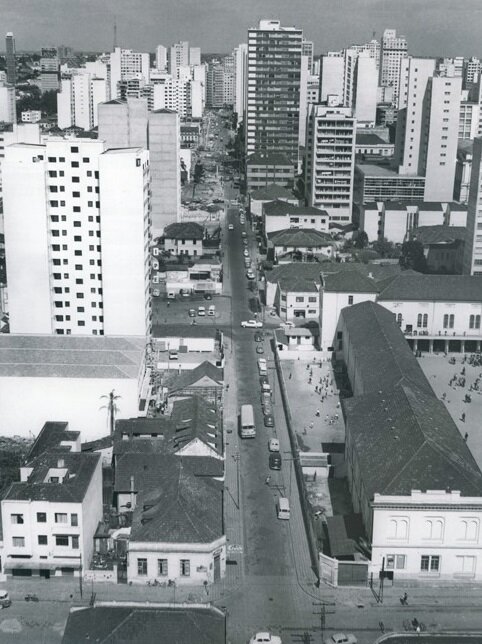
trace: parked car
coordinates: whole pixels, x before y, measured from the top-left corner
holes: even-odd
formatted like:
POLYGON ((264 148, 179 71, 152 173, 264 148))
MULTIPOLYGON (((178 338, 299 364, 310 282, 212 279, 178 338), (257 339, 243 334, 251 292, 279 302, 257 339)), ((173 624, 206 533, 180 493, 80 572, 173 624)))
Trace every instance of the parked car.
POLYGON ((274 427, 274 418, 272 414, 268 414, 264 416, 264 423, 265 427, 274 427))
POLYGON ((246 238, 247 236, 247 235, 246 231, 242 231, 242 233, 241 233, 243 238, 246 238))
POLYGON ((169 353, 169 360, 178 360, 178 351, 176 350, 170 350, 169 353))
POLYGON ((272 413, 272 409, 271 400, 266 398, 263 398, 262 403, 262 407, 263 415, 269 415, 272 413))
POLYGON ((245 320, 241 322, 241 327, 246 328, 262 328, 264 324, 260 321, 256 320, 249 319, 251 320, 245 320))
POLYGON ((259 632, 253 635, 249 641, 249 644, 282 644, 282 641, 280 637, 272 634, 268 632, 259 632))
POLYGON ((212 294, 207 292, 205 293, 204 294, 204 299, 207 300, 212 300, 212 294))
POLYGON ((228 226, 228 230, 230 231, 234 230, 234 225, 230 223, 228 226))
POLYGON ((250 268, 246 273, 246 277, 250 280, 254 280, 255 279, 255 275, 253 271, 250 268))
POLYGON ((197 315, 201 317, 207 316, 206 315, 206 310, 204 306, 199 306, 197 311, 197 315))
POLYGON ((259 354, 264 354, 264 349, 262 345, 258 345, 256 348, 256 353, 259 354))
POLYGON ((282 461, 281 456, 279 453, 270 453, 269 458, 269 468, 273 470, 281 470, 282 465, 282 461))
POLYGON ((247 248, 246 247, 243 251, 243 255, 246 257, 249 257, 249 252, 247 248))
POLYGON ((154 289, 153 292, 153 296, 155 297, 159 297, 160 295, 160 290, 158 289, 154 289))
POLYGON ((192 318, 196 317, 196 310, 194 309, 189 309, 188 315, 192 318))
POLYGON ((4 590, 0 590, 0 609, 6 608, 10 607, 12 602, 10 600, 8 591, 4 590))
POLYGON ((270 452, 279 452, 280 450, 280 445, 279 440, 275 438, 271 438, 269 441, 268 446, 270 452))
POLYGON ((242 241, 244 246, 247 246, 248 244, 248 240, 245 238, 244 237, 242 241))
POLYGON ((339 632, 332 635, 332 636, 324 640, 324 644, 357 644, 357 638, 352 634, 346 634, 339 632))
POLYGON ((181 297, 188 298, 190 297, 191 293, 190 291, 186 289, 182 289, 180 292, 181 297))
POLYGON ((258 333, 255 334, 254 337, 255 342, 262 342, 263 340, 263 334, 258 332, 258 333))

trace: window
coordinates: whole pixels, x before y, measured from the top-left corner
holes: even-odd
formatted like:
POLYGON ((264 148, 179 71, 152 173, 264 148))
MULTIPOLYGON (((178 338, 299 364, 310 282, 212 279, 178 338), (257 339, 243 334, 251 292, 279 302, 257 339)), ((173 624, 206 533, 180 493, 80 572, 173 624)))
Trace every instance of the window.
POLYGON ((25 539, 24 537, 20 537, 16 536, 18 537, 12 537, 12 543, 13 547, 24 547, 25 545, 25 539))
POLYGON ((296 298, 296 302, 300 303, 305 301, 303 296, 297 296, 296 298))
POLYGON ((189 577, 190 575, 190 560, 187 560, 184 559, 180 560, 180 575, 185 577, 189 577))
POLYGON ((67 523, 68 517, 67 513, 55 513, 55 522, 58 523, 67 523))
POLYGON ((428 324, 428 314, 424 314, 423 317, 423 328, 427 328, 428 324))
POLYGON ((36 517, 37 515, 37 522, 39 522, 46 523, 47 519, 47 516, 45 512, 37 512, 36 517))
POLYGON ((402 325, 402 314, 398 313, 400 314, 397 314, 397 323, 399 326, 400 328, 402 325))
POLYGON ((312 296, 309 296, 308 299, 309 302, 316 302, 317 300, 317 298, 312 296))
POLYGON ((138 558, 137 561, 137 570, 138 576, 147 576, 147 559, 143 558, 138 558))
POLYGON ((72 161, 71 163, 71 167, 74 168, 78 168, 79 166, 79 162, 77 161, 72 161))
POLYGON ((80 198, 80 192, 78 191, 73 191, 72 193, 72 197, 75 198, 80 198))
POLYGON ((472 329, 480 329, 481 316, 479 315, 470 315, 469 322, 469 328, 472 329))
POLYGON ((24 519, 23 514, 12 514, 11 517, 11 523, 14 524, 24 524, 24 519))
POLYGON ((423 572, 438 572, 440 569, 440 557, 433 555, 421 555, 421 565, 420 570, 423 572))
POLYGON ((424 538, 432 540, 443 540, 443 533, 444 523, 441 518, 433 518, 425 521, 424 532, 424 538))
POLYGON ((479 523, 477 519, 472 519, 468 518, 463 520, 460 525, 459 536, 460 540, 478 542, 479 527, 479 523))
POLYGON ((392 518, 389 523, 389 532, 388 536, 392 539, 408 539, 408 518, 396 518, 392 518))
POLYGON ((456 559, 457 561, 456 574, 472 575, 475 573, 476 561, 476 557, 472 556, 457 556, 456 559))
POLYGON ((401 569, 405 569, 406 563, 406 555, 386 555, 386 570, 401 569))
POLYGON ((420 328, 422 327, 422 314, 418 314, 417 319, 417 327, 420 328))
POLYGON ((57 547, 58 546, 68 547, 69 545, 69 537, 66 535, 56 535, 55 539, 57 547))
POLYGON ((428 324, 428 314, 418 314, 417 319, 417 328, 427 328, 428 324))
POLYGON ((38 545, 47 545, 48 543, 47 535, 38 535, 38 545))
POLYGON ((79 152, 79 148, 76 146, 71 146, 70 150, 72 154, 73 153, 77 153, 79 152))
POLYGON ((167 576, 168 574, 168 560, 166 559, 158 559, 158 576, 167 576))
POLYGON ((353 297, 354 296, 350 295, 348 297, 348 304, 351 305, 353 304, 353 297))
POLYGON ((82 160, 83 163, 88 163, 90 162, 90 158, 86 157, 83 157, 82 160))
POLYGON ((79 536, 73 535, 72 538, 72 549, 79 549, 79 536))
POLYGON ((78 526, 78 514, 74 513, 72 514, 71 515, 71 525, 74 526, 78 526))
POLYGON ((448 328, 454 328, 454 315, 452 314, 445 314, 443 318, 443 328, 447 329, 448 328))

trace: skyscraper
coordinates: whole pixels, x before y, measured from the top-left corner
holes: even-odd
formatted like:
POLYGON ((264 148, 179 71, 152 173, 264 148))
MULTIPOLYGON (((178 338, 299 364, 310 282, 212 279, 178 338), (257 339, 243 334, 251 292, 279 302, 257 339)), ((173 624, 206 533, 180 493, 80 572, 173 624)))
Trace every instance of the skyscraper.
POLYGON ((482 137, 476 137, 474 140, 472 161, 472 165, 467 214, 467 228, 465 242, 463 273, 471 275, 482 275, 482 137))
POLYGON ((261 152, 278 152, 286 154, 293 164, 298 163, 298 142, 300 95, 301 54, 303 37, 302 30, 294 27, 282 27, 279 21, 271 20, 261 20, 258 27, 248 30, 248 79, 246 125, 246 153, 261 152))
POLYGON ((126 49, 116 48, 110 55, 110 98, 114 99, 118 97, 118 82, 129 79, 142 77, 149 84, 150 76, 150 67, 149 54, 136 52, 126 49))
POLYGON ((15 86, 16 82, 16 57, 15 40, 14 36, 12 32, 8 32, 6 35, 6 65, 7 83, 15 86))
POLYGON ((401 61, 408 56, 408 46, 405 36, 397 36, 396 30, 392 29, 385 29, 382 40, 380 59, 380 85, 384 87, 393 87, 393 103, 397 105, 400 77, 400 69, 401 61))
POLYGON ((149 153, 141 148, 129 148, 106 150, 104 142, 99 140, 54 138, 41 145, 15 144, 8 147, 2 168, 4 205, 6 262, 8 275, 10 326, 12 333, 75 335, 147 335, 150 329, 149 260, 149 153))
POLYGON ((235 99, 234 110, 237 115, 238 123, 241 123, 244 119, 246 107, 247 75, 247 43, 242 43, 234 50, 235 68, 235 99))

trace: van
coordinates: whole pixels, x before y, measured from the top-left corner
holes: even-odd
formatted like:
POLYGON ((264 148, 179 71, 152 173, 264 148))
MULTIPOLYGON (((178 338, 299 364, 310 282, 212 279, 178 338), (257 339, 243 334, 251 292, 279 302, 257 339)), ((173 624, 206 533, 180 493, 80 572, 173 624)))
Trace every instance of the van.
POLYGON ((271 388, 269 384, 270 383, 263 383, 262 386, 262 392, 265 393, 271 394, 271 388))
POLYGON ((208 316, 215 316, 215 305, 210 305, 208 309, 208 316))
POLYGON ((277 510, 277 515, 278 519, 285 520, 290 520, 290 509, 289 500, 285 497, 281 497, 278 499, 277 510))
POLYGON ((169 360, 178 360, 178 351, 176 350, 170 350, 169 353, 169 360))
POLYGON ((7 608, 11 606, 11 601, 9 597, 8 591, 4 590, 0 590, 0 609, 7 608))

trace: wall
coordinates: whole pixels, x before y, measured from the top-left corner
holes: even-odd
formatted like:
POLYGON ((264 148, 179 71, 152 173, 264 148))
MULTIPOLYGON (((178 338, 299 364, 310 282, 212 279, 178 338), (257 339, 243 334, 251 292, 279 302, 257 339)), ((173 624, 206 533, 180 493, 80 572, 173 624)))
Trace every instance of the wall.
POLYGON ((305 293, 301 292, 281 292, 280 309, 280 318, 287 320, 291 320, 295 318, 294 311, 304 311, 306 319, 317 319, 319 315, 320 298, 319 293, 310 291, 305 293), (314 298, 315 302, 310 302, 308 298, 314 298), (286 301, 283 301, 282 297, 286 297, 286 301), (296 301, 302 297, 302 301, 296 301))
POLYGON ((348 299, 350 295, 354 298, 352 304, 355 304, 366 301, 376 301, 376 293, 355 293, 351 294, 347 293, 325 292, 322 287, 321 294, 320 322, 321 334, 320 342, 322 351, 328 350, 328 347, 335 346, 335 350, 337 350, 335 339, 335 333, 342 308, 349 306, 348 299))
POLYGON ((265 234, 281 230, 293 228, 297 228, 301 229, 306 228, 314 229, 321 232, 328 232, 330 219, 328 215, 324 216, 314 215, 293 215, 273 216, 264 216, 265 234))
POLYGON ((79 523, 82 535, 82 558, 83 566, 88 567, 92 557, 94 549, 94 536, 99 522, 103 516, 103 492, 102 469, 102 458, 99 458, 95 471, 83 500, 82 505, 82 517, 79 523))
POLYGON ((360 211, 360 230, 363 230, 367 235, 370 242, 378 240, 379 220, 381 224, 382 218, 381 213, 378 209, 371 209, 361 206, 360 211))

